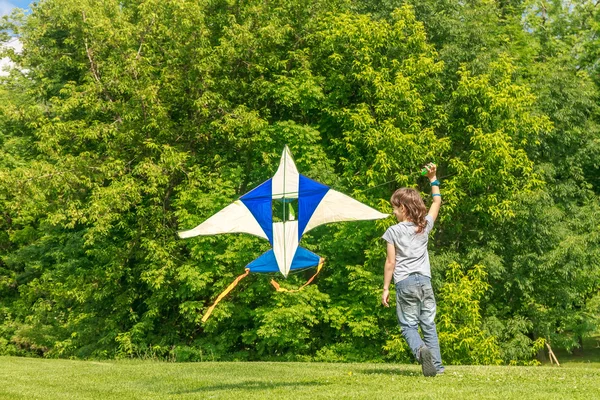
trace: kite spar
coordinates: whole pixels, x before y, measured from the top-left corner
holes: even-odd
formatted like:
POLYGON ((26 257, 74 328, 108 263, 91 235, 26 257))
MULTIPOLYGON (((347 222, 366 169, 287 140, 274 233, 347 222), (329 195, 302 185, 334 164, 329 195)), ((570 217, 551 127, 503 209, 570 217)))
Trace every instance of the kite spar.
MULTIPOLYGON (((350 197, 332 189, 303 175, 299 174, 289 149, 285 145, 278 169, 273 177, 241 197, 193 229, 179 232, 180 238, 188 238, 200 235, 209 235, 229 233, 248 233, 268 240, 272 248, 246 266, 246 272, 238 277, 218 298, 201 320, 205 322, 217 303, 231 291, 240 280, 251 272, 261 273, 280 272, 285 278, 292 271, 318 266, 315 276, 322 267, 323 259, 310 251, 298 246, 303 234, 318 226, 328 223, 346 221, 371 220, 386 218, 389 214, 384 214, 350 197)), ((281 290, 275 281, 271 281, 277 290, 281 290)), ((312 282, 313 276, 306 284, 312 282)))

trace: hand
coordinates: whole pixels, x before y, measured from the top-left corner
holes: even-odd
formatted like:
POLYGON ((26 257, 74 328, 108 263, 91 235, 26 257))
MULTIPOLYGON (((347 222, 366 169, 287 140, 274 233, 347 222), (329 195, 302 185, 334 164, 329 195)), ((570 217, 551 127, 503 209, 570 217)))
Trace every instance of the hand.
POLYGON ((389 298, 389 289, 384 289, 382 294, 382 298, 381 300, 382 304, 386 307, 389 307, 389 302, 388 304, 389 298))
POLYGON ((424 167, 427 171, 426 176, 430 179, 428 180, 432 181, 436 180, 437 167, 433 162, 432 164, 431 162, 424 166, 424 167))

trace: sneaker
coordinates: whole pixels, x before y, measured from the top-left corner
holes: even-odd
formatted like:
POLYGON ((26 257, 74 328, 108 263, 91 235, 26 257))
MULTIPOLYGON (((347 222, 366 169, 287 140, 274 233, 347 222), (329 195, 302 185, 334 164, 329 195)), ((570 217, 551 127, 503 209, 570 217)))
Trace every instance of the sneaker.
POLYGON ((444 374, 445 370, 445 368, 443 367, 439 368, 441 369, 437 369, 437 375, 441 375, 444 374))
POLYGON ((424 376, 431 377, 436 376, 437 373, 436 368, 433 363, 432 355, 429 349, 424 345, 419 348, 419 361, 422 367, 422 371, 424 376))

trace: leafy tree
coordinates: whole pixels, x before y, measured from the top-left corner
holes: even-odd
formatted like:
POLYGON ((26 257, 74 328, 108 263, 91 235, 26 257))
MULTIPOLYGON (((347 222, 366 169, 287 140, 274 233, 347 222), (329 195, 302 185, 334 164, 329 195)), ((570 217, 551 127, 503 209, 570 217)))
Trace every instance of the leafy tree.
MULTIPOLYGON (((439 294, 440 328, 448 363, 527 363, 544 338, 569 346, 596 326, 598 286, 597 181, 587 175, 598 168, 597 89, 590 36, 567 35, 581 20, 589 33, 596 28, 580 7, 570 15, 554 3, 552 29, 543 31, 534 4, 515 2, 369 2, 287 0, 279 3, 181 0, 103 1, 47 0, 33 6, 33 14, 4 19, 3 28, 20 35, 25 51, 10 56, 22 67, 3 81, 0 123, 0 353, 36 354, 48 357, 120 357, 147 356, 182 360, 225 359, 409 360, 392 313, 378 305, 384 247, 378 237, 393 220, 322 226, 304 237, 303 245, 327 258, 326 267, 314 284, 297 293, 276 293, 269 285, 270 276, 250 275, 202 325, 201 314, 247 263, 267 249, 266 243, 245 235, 176 239, 176 230, 193 227, 274 173, 282 146, 289 144, 301 172, 380 209, 389 211, 389 195, 398 186, 428 187, 419 177, 418 166, 433 158, 443 174, 445 206, 432 243, 435 283, 439 294), (568 53, 571 43, 583 44, 576 58, 568 53)), ((297 288, 313 271, 293 275, 281 285, 297 288)))

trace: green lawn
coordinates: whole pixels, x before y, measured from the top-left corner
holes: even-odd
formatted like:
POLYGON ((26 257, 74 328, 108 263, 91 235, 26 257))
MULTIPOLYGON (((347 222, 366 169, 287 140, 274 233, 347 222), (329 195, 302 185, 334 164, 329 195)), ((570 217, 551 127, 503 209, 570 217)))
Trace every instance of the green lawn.
POLYGON ((441 399, 584 399, 588 400, 600 398, 600 363, 567 362, 561 367, 522 367, 448 366, 445 375, 432 378, 422 378, 418 365, 236 362, 175 363, 140 361, 108 361, 102 362, 0 357, 0 399, 221 399, 317 399, 321 398, 346 399, 379 399, 392 398, 441 399))

